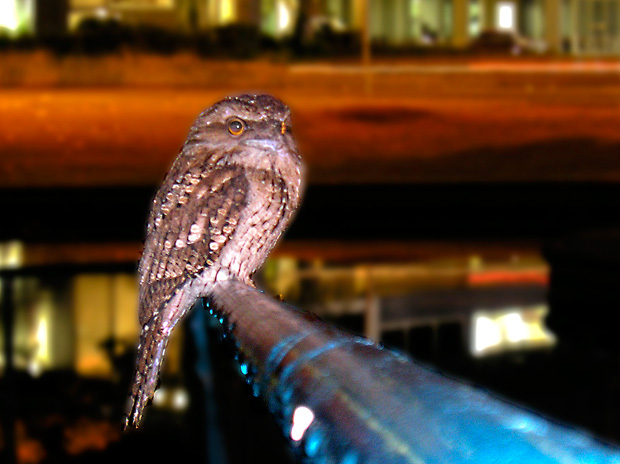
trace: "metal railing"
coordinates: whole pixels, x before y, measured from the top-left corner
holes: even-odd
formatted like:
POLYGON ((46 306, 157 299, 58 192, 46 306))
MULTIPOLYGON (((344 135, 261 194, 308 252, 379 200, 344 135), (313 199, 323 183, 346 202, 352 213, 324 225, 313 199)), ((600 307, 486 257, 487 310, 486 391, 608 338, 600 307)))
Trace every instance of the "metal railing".
POLYGON ((254 394, 263 398, 299 457, 306 462, 361 463, 466 463, 491 464, 519 462, 538 463, 620 463, 620 450, 601 443, 585 434, 563 426, 501 400, 479 389, 446 377, 413 361, 400 353, 382 347, 365 338, 345 333, 311 315, 279 302, 240 282, 229 280, 217 284, 208 306, 236 347, 241 371, 248 377, 254 394))

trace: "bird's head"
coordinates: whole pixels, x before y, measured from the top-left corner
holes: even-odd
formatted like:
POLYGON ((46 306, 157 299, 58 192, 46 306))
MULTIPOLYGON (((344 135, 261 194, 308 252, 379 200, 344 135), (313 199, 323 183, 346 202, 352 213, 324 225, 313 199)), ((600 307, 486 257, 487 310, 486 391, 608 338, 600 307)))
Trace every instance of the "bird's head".
POLYGON ((269 95, 245 95, 225 98, 200 114, 191 129, 183 151, 188 156, 197 158, 195 162, 204 157, 204 163, 215 165, 239 165, 243 167, 267 170, 275 170, 284 175, 291 169, 301 170, 301 161, 295 141, 292 135, 291 126, 290 110, 283 102, 269 95))

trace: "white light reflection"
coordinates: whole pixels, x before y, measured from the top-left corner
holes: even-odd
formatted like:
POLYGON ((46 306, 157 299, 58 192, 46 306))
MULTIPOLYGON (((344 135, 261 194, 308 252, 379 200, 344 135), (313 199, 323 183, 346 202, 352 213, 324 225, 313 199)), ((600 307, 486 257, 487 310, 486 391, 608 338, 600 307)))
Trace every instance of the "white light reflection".
POLYGON ((293 441, 298 441, 302 439, 306 431, 313 421, 314 419, 314 414, 308 407, 304 406, 298 406, 295 410, 293 414, 292 425, 290 436, 293 441))
POLYGON ((177 411, 182 411, 188 408, 189 402, 189 396, 186 390, 182 388, 172 388, 162 387, 155 391, 153 399, 153 405, 160 408, 167 409, 171 409, 177 411))
POLYGON ((152 402, 154 406, 160 407, 164 405, 165 404, 167 400, 168 392, 166 388, 159 388, 159 389, 155 391, 152 402))
POLYGON ((178 411, 185 410, 189 404, 189 395, 185 390, 181 389, 177 389, 174 394, 172 400, 172 408, 178 411))

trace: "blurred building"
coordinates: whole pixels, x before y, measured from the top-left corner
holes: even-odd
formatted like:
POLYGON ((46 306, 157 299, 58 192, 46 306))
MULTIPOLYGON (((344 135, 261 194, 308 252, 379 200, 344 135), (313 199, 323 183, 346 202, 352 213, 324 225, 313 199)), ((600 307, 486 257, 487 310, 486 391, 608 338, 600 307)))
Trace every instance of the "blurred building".
MULTIPOLYGON (((57 257, 62 262, 66 260, 65 250, 71 249, 71 254, 92 265, 92 257, 83 254, 94 247, 25 245, 18 241, 0 242, 0 300, 13 314, 14 351, 13 362, 18 369, 27 371, 35 377, 48 370, 73 370, 81 375, 110 378, 118 369, 116 361, 126 355, 133 358, 133 347, 139 331, 136 314, 137 308, 137 289, 135 273, 130 270, 109 269, 109 264, 100 266, 93 272, 85 272, 79 263, 68 265, 56 263, 57 257), (8 303, 4 298, 7 284, 12 286, 12 297, 8 303), (7 270, 14 270, 18 273, 11 278, 1 274, 7 270), (28 267, 34 263, 34 272, 28 272, 28 267)), ((96 248, 102 249, 109 256, 119 247, 100 244, 96 248)), ((4 346, 7 328, 2 321, 0 325, 0 345, 4 346)), ((4 369, 6 360, 0 353, 0 372, 4 369)))
POLYGON ((515 36, 515 44, 532 50, 584 54, 612 54, 620 52, 620 0, 43 0, 3 0, 0 4, 0 33, 34 32, 43 35, 75 28, 85 18, 115 19, 129 25, 146 25, 187 32, 193 32, 231 25, 250 25, 258 28, 266 35, 277 38, 294 34, 311 35, 323 31, 338 33, 360 33, 366 29, 374 43, 388 47, 416 46, 466 48, 484 31, 515 36))
POLYGON ((139 25, 144 24, 169 29, 175 29, 179 27, 180 23, 177 12, 177 1, 171 0, 70 0, 70 11, 67 19, 70 29, 74 29, 85 19, 97 18, 103 20, 110 19, 117 20, 129 25, 139 25))
MULTIPOLYGON (((289 253, 271 258, 259 278, 269 294, 278 294, 294 305, 377 340, 385 340, 420 357, 434 357, 448 329, 451 351, 458 353, 468 352, 476 357, 505 352, 544 348, 553 345, 554 337, 543 326, 548 309, 545 301, 549 270, 539 254, 527 248, 518 255, 512 254, 499 258, 465 254, 413 261, 358 263, 337 263, 326 253, 325 258, 308 261, 289 253)), ((0 304, 12 311, 13 320, 8 327, 0 319, 0 347, 12 329, 14 350, 13 361, 15 367, 35 377, 47 371, 70 370, 87 377, 118 378, 133 368, 133 349, 139 334, 137 311, 138 291, 133 259, 140 247, 134 244, 38 245, 13 241, 0 243, 0 304), (6 285, 13 286, 11 302, 4 301, 6 285)), ((183 326, 178 326, 167 349, 165 374, 172 377, 181 370, 183 326)), ((4 352, 0 350, 0 373, 6 368, 4 352)))

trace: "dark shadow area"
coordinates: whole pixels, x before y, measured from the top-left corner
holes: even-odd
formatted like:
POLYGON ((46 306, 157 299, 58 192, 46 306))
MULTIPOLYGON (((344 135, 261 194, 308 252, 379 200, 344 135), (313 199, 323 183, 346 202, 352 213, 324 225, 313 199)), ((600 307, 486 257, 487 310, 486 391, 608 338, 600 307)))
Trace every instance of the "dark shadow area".
MULTIPOLYGON (((540 241, 565 238, 584 231, 612 229, 619 223, 614 213, 620 207, 620 185, 613 183, 573 183, 569 182, 543 183, 530 182, 526 183, 400 184, 309 185, 302 206, 286 235, 287 239, 413 240, 422 239, 494 240, 519 239, 540 241)), ((141 241, 144 235, 147 210, 155 189, 151 187, 104 188, 0 189, 0 207, 8 220, 0 231, 0 240, 9 240, 18 237, 27 242, 96 242, 141 241)))

